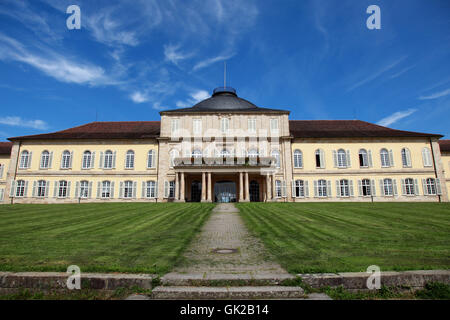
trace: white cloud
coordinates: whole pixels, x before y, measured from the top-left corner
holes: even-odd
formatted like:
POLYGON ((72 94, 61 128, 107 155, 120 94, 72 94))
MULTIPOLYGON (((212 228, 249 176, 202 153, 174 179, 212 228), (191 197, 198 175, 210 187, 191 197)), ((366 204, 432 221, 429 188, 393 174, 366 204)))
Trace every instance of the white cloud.
POLYGON ((178 51, 180 47, 180 45, 164 45, 164 50, 165 60, 171 62, 177 66, 179 61, 187 59, 191 57, 193 55, 190 53, 186 54, 178 51))
POLYGON ((406 58, 406 56, 405 56, 375 72, 371 73, 371 75, 356 83, 349 87, 347 91, 351 91, 369 82, 374 80, 380 76, 387 71, 393 68, 406 58))
POLYGON ((383 126, 388 126, 404 118, 409 116, 418 110, 416 109, 407 109, 409 110, 399 111, 394 113, 380 120, 377 124, 383 126))
POLYGON ((197 90, 195 91, 190 93, 190 98, 184 101, 177 101, 176 104, 177 107, 180 108, 192 107, 195 104, 210 97, 210 94, 205 90, 197 90))
POLYGON ((208 67, 208 66, 217 62, 222 61, 229 59, 234 56, 234 53, 226 55, 221 55, 211 58, 199 62, 193 67, 193 71, 196 71, 203 68, 208 67))
POLYGON ((22 44, 15 40, 0 33, 0 60, 13 60, 27 64, 56 79, 62 82, 82 84, 99 85, 118 84, 106 76, 103 68, 94 65, 72 60, 53 51, 49 50, 45 52, 32 52, 25 48, 22 44))
POLYGON ((420 95, 419 100, 428 100, 435 99, 449 95, 450 95, 450 88, 445 90, 444 90, 440 92, 435 93, 428 96, 421 96, 420 95))
POLYGON ((143 103, 148 101, 149 100, 148 96, 144 93, 138 91, 134 91, 130 96, 131 100, 136 103, 143 103))
POLYGON ((411 69, 415 67, 415 65, 414 65, 407 67, 396 73, 390 76, 391 79, 397 78, 398 77, 411 69))
POLYGON ((36 129, 40 129, 44 130, 48 128, 48 126, 46 122, 41 120, 26 120, 16 116, 8 116, 6 117, 1 117, 0 120, 0 124, 12 126, 31 128, 36 129))
POLYGON ((157 102, 153 103, 153 104, 152 108, 156 110, 165 110, 170 108, 163 106, 162 107, 160 102, 157 102))

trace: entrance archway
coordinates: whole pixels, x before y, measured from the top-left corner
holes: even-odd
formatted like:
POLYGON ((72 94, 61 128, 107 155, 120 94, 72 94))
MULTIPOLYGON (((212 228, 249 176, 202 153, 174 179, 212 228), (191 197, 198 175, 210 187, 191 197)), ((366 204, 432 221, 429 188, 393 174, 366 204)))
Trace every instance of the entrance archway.
POLYGON ((191 202, 200 202, 201 198, 201 182, 199 181, 193 181, 191 185, 191 202))
POLYGON ((259 184, 257 181, 253 180, 250 183, 249 187, 250 199, 251 202, 259 202, 260 200, 259 184))
POLYGON ((219 181, 214 184, 214 201, 217 202, 221 203, 225 202, 236 202, 236 186, 235 182, 229 181, 219 181))

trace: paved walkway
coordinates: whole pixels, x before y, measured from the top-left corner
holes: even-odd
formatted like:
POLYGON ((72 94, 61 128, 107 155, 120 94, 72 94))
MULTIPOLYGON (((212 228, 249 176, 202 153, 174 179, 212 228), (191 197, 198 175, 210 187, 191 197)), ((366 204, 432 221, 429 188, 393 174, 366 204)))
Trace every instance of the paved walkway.
POLYGON ((204 226, 202 231, 195 239, 184 255, 186 259, 184 264, 176 268, 173 272, 184 273, 191 273, 250 274, 254 275, 273 274, 287 274, 287 272, 278 264, 273 261, 260 241, 249 233, 242 220, 236 207, 231 203, 224 203, 216 206, 211 216, 204 226), (237 252, 229 254, 217 253, 213 251, 216 249, 236 249, 237 252))

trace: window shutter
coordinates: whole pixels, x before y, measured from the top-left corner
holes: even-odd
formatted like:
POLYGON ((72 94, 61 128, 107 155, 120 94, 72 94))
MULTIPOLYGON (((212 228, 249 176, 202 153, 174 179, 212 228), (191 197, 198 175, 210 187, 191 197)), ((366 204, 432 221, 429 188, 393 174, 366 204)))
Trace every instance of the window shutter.
POLYGON ((405 179, 401 179, 402 189, 402 195, 406 195, 406 190, 405 179))
POLYGON ((125 153, 124 166, 125 169, 127 169, 127 163, 128 155, 129 154, 125 153))
POLYGON ((119 191, 119 198, 123 198, 124 194, 124 183, 122 182, 120 182, 119 191))
POLYGON ((79 196, 80 184, 81 183, 77 181, 76 183, 75 196, 76 200, 79 196))
POLYGON ((46 181, 45 188, 45 196, 47 199, 49 191, 50 187, 50 181, 46 181))
POLYGON ((306 180, 304 180, 304 195, 305 197, 309 197, 309 188, 308 181, 306 180))
POLYGON ((146 198, 146 183, 144 180, 142 183, 142 187, 141 198, 146 198))
POLYGON ((72 150, 70 154, 69 165, 70 170, 72 167, 72 165, 74 153, 72 150))
POLYGON ((115 169, 116 167, 116 151, 113 152, 112 164, 112 168, 115 169))
POLYGON ((91 160, 89 169, 90 167, 91 169, 95 167, 95 151, 91 153, 91 160))
POLYGON ((101 196, 101 182, 98 182, 97 185, 97 198, 100 198, 101 196))
POLYGON ((50 169, 52 168, 53 152, 53 151, 49 153, 49 155, 48 168, 50 169))
POLYGON ((155 198, 159 197, 158 196, 158 181, 156 181, 155 184, 155 198))
POLYGON ((60 162, 60 167, 62 170, 63 166, 63 156, 64 152, 61 153, 60 162))
POLYGON ((397 196, 398 195, 397 188, 397 184, 396 179, 392 179, 393 185, 393 192, 394 196, 397 196))
POLYGON ((4 165, 0 165, 0 179, 4 178, 3 177, 4 167, 4 165))
POLYGON ((318 181, 314 180, 314 197, 318 197, 318 181))
POLYGON ((115 188, 115 183, 113 180, 110 185, 110 198, 114 198, 115 188))
POLYGON ((30 182, 26 181, 25 180, 24 192, 23 196, 26 197, 27 197, 28 191, 28 183, 30 182))
POLYGON ((347 164, 346 164, 349 169, 351 166, 351 157, 350 150, 347 150, 346 155, 347 153, 347 157, 346 161, 347 159, 347 164))
POLYGON ((368 163, 369 167, 373 167, 372 157, 372 153, 371 150, 368 150, 368 163))
POLYGON ((442 195, 441 185, 440 183, 440 179, 436 178, 438 179, 435 179, 436 185, 436 189, 437 195, 442 195))
POLYGON ((13 198, 15 197, 16 182, 14 179, 12 182, 11 180, 10 191, 10 197, 13 198))
POLYGON ((103 169, 103 165, 104 153, 102 152, 100 152, 99 167, 101 169, 103 169))
POLYGON ((36 189, 37 185, 36 187, 36 181, 33 181, 33 182, 32 197, 36 197, 36 189))
POLYGON ((331 185, 331 180, 328 180, 327 183, 327 197, 331 197, 332 196, 331 185))
POLYGON ((385 196, 383 181, 381 178, 379 181, 380 193, 380 195, 384 195, 385 196))
POLYGON ((133 183, 133 198, 136 198, 137 187, 137 183, 135 180, 133 183))
POLYGON ((336 197, 340 197, 341 196, 340 187, 339 180, 335 180, 336 186, 336 197))
POLYGON ((363 196, 362 184, 362 180, 358 180, 358 190, 360 198, 362 196, 363 196))
POLYGON ((415 195, 419 195, 419 190, 418 179, 414 179, 414 189, 415 195))
POLYGON ((66 197, 69 198, 70 198, 71 181, 68 181, 67 188, 66 197))
POLYGON ((87 197, 90 199, 92 196, 93 183, 92 181, 88 183, 88 193, 87 197))
POLYGON ((292 191, 292 198, 296 198, 295 182, 295 181, 294 179, 291 183, 292 191))
POLYGON ((28 162, 26 168, 30 168, 31 167, 32 157, 32 152, 29 152, 28 162))
POLYGON ((394 167, 394 160, 393 153, 392 149, 390 150, 389 151, 389 161, 390 163, 389 162, 390 167, 394 167))
POLYGON ((338 166, 337 161, 337 153, 334 149, 333 151, 333 157, 334 167, 336 168, 338 166))
POLYGON ((351 197, 354 197, 354 191, 353 184, 353 180, 349 180, 349 184, 350 194, 351 197))
POLYGON ((4 198, 4 189, 0 189, 0 202, 3 202, 4 198))
POLYGON ((326 166, 324 153, 321 149, 319 152, 320 164, 320 168, 325 168, 325 166, 326 166))
POLYGON ((426 179, 422 179, 423 194, 426 195, 428 195, 428 190, 426 184, 426 179))
POLYGON ((287 182, 283 180, 282 183, 282 197, 285 198, 287 197, 286 183, 287 182))
POLYGON ((169 194, 169 183, 168 181, 164 181, 164 198, 168 198, 169 194))
POLYGON ((58 181, 54 181, 54 192, 53 197, 56 198, 57 198, 58 192, 58 181))
POLYGON ((411 154, 409 150, 410 149, 406 149, 406 150, 407 166, 410 167, 412 166, 411 154))
POLYGON ((151 168, 150 157, 150 150, 147 154, 146 164, 146 168, 151 168))

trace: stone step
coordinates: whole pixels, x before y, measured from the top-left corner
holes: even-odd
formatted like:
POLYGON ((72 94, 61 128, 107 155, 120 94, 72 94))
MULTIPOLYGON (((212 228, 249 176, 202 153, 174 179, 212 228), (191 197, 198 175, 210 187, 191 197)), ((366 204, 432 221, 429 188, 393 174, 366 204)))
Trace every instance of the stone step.
POLYGON ((198 287, 176 286, 157 286, 152 292, 152 299, 217 299, 282 299, 305 298, 304 292, 301 287, 273 286, 257 286, 229 287, 198 287))
POLYGON ((295 279, 295 276, 288 274, 231 274, 207 273, 168 273, 161 278, 161 284, 164 286, 213 286, 217 287, 224 286, 265 286, 278 285, 282 283, 282 281, 295 279))

